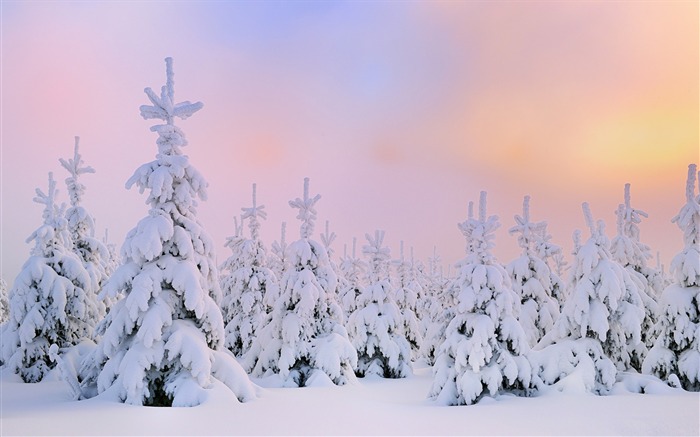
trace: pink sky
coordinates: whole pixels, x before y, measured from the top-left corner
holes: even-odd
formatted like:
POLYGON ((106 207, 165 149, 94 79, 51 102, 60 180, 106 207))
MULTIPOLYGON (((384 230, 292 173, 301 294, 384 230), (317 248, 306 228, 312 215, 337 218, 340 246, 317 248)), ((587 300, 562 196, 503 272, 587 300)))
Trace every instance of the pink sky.
POLYGON ((327 219, 338 237, 333 249, 342 254, 344 244, 378 228, 386 230, 386 240, 396 257, 401 239, 424 261, 436 245, 446 267, 462 257, 465 243, 455 224, 466 218, 467 204, 485 190, 489 192, 489 213, 499 215, 502 226, 495 253, 504 264, 519 254, 515 237, 507 234, 526 194, 532 195, 532 219, 547 221, 555 242, 570 252, 572 231, 585 227, 580 205, 588 200, 595 216, 606 221, 608 238, 615 236, 614 208, 622 201, 624 183, 632 183, 632 205, 650 214, 641 226, 643 241, 659 252, 665 265, 682 246, 682 234, 670 221, 683 204, 687 165, 699 159, 699 31, 697 2, 319 2, 315 3, 197 2, 2 2, 2 277, 11 283, 32 249, 24 241, 41 223, 41 206, 32 202, 35 187, 46 188, 48 171, 54 171, 66 202, 65 174, 57 159, 71 156, 74 135, 80 136, 83 157, 98 173, 82 178, 88 189, 84 204, 97 220, 99 234, 109 227, 111 241, 120 247, 125 235, 148 212, 142 195, 123 186, 136 168, 155 157, 155 136, 137 109, 148 102, 143 88, 158 88, 165 82, 164 57, 174 57, 177 100, 203 101, 205 109, 180 124, 190 143, 185 152, 210 183, 209 200, 199 207, 199 218, 216 241, 220 262, 229 255, 223 245, 242 206, 249 206, 252 182, 258 183, 258 200, 269 211, 260 233, 268 246, 279 234, 280 222, 288 221, 288 238, 297 238, 299 226, 287 201, 302 195, 303 177, 311 177, 311 193, 320 193, 318 232, 327 219))

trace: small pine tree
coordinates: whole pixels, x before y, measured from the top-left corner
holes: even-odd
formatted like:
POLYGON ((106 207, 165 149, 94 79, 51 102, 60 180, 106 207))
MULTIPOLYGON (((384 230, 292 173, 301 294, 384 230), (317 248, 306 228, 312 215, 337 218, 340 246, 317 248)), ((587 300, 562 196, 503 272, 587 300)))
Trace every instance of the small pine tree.
POLYGON ((287 263, 281 283, 280 293, 267 323, 260 331, 252 347, 244 358, 245 366, 257 377, 279 373, 286 385, 299 387, 316 384, 318 378, 330 380, 337 385, 343 385, 354 380, 353 368, 356 363, 357 357, 342 322, 342 310, 335 300, 337 278, 331 267, 326 250, 323 246, 311 238, 317 213, 315 206, 321 195, 309 197, 309 181, 307 177, 304 181, 304 196, 289 202, 290 206, 299 210, 297 217, 302 221, 300 239, 290 244, 286 254, 287 263))
POLYGON ((551 242, 552 236, 547 232, 546 221, 545 224, 541 229, 535 240, 535 252, 538 257, 546 263, 549 268, 550 272, 551 285, 550 294, 558 303, 560 310, 565 303, 568 296, 568 292, 566 284, 563 278, 565 273, 568 268, 568 264, 564 257, 561 247, 551 242))
POLYGON ((538 350, 556 343, 550 351, 561 354, 559 359, 547 359, 549 352, 539 355, 545 358, 545 363, 539 363, 541 378, 547 384, 553 384, 580 369, 581 376, 586 392, 604 393, 612 387, 618 370, 629 370, 634 357, 641 343, 641 328, 644 315, 644 306, 636 283, 621 265, 612 260, 609 249, 609 241, 605 235, 603 220, 595 224, 588 203, 583 203, 583 211, 591 236, 585 244, 579 246, 578 239, 579 234, 575 234, 575 262, 572 269, 572 293, 553 328, 538 344, 538 350))
POLYGON ((112 276, 102 292, 112 298, 122 291, 125 296, 112 307, 105 332, 95 349, 84 361, 79 375, 83 386, 83 396, 109 391, 121 401, 136 405, 171 406, 191 406, 201 404, 214 379, 221 380, 241 401, 253 397, 254 393, 248 377, 232 356, 223 350, 224 326, 218 303, 221 299, 213 242, 197 219, 196 207, 199 199, 205 200, 207 183, 181 150, 187 143, 184 134, 174 123, 176 116, 184 120, 202 108, 202 103, 175 102, 172 58, 166 58, 166 82, 159 97, 149 88, 144 89, 152 104, 140 106, 143 119, 159 119, 165 122, 150 129, 158 134, 156 160, 141 166, 127 182, 127 189, 136 184, 141 192, 148 190, 149 215, 143 219, 128 233, 122 249, 123 263, 112 276))
POLYGON ((400 247, 400 258, 394 261, 396 268, 397 288, 394 293, 397 305, 400 311, 402 319, 402 330, 411 347, 413 360, 417 359, 419 354, 422 343, 422 334, 419 320, 417 316, 417 311, 421 289, 415 277, 415 270, 412 256, 409 262, 404 256, 404 244, 401 240, 400 247))
POLYGON ((8 296, 7 285, 6 281, 2 278, 0 278, 0 324, 5 323, 9 318, 10 311, 9 310, 9 305, 8 296))
POLYGON ((649 247, 641 242, 639 238, 640 232, 638 227, 642 217, 649 217, 645 212, 632 208, 630 202, 630 184, 626 184, 624 194, 624 204, 620 204, 616 212, 617 216, 617 234, 611 242, 611 254, 613 259, 624 267, 629 273, 633 280, 637 282, 640 295, 644 303, 645 313, 641 331, 642 343, 639 350, 633 358, 632 367, 641 372, 641 365, 648 348, 652 347, 654 338, 652 334, 659 310, 658 305, 655 299, 662 287, 663 281, 660 271, 654 269, 647 265, 646 261, 652 257, 649 247))
POLYGON ((499 225, 497 216, 486 216, 486 193, 481 191, 478 219, 469 219, 459 227, 467 236, 467 256, 459 265, 459 273, 454 283, 457 293, 457 306, 454 317, 446 328, 445 341, 440 347, 433 371, 434 377, 429 396, 441 403, 449 405, 473 404, 485 396, 505 392, 524 394, 529 390, 531 379, 531 366, 525 355, 529 350, 524 331, 512 313, 517 297, 511 286, 508 274, 492 254, 494 234, 499 225))
MULTIPOLYGON (((658 338, 643 363, 643 372, 656 375, 673 385, 682 387, 687 390, 700 391, 700 193, 695 196, 696 165, 689 165, 686 189, 686 203, 672 220, 683 231, 684 249, 672 259, 671 270, 676 281, 664 290, 661 301, 661 310, 657 326, 658 338)), ((700 174, 696 178, 700 182, 700 174)))
POLYGON ((10 309, 9 320, 4 327, 2 337, 2 355, 4 363, 15 373, 19 374, 24 382, 39 382, 56 364, 49 358, 49 348, 53 343, 59 348, 69 347, 91 337, 93 328, 86 303, 86 291, 80 285, 89 283, 90 278, 80 259, 72 250, 72 242, 63 213, 64 207, 58 208, 55 203, 57 192, 53 174, 49 172, 49 186, 46 194, 37 188, 34 201, 44 206, 42 226, 32 233, 26 241, 35 243, 29 258, 16 278, 10 296, 10 309))
POLYGON ((345 252, 340 264, 339 269, 342 274, 342 281, 339 281, 338 293, 340 303, 345 315, 345 319, 348 320, 351 313, 355 311, 357 296, 360 294, 363 287, 363 280, 366 273, 366 264, 362 259, 356 256, 356 238, 353 237, 352 255, 347 255, 347 245, 345 248, 345 252))
POLYGON ((271 248, 271 253, 268 262, 269 267, 275 274, 277 278, 282 278, 284 271, 284 267, 286 260, 285 254, 287 246, 286 237, 286 222, 282 222, 281 227, 280 240, 272 243, 271 248))
POLYGON ((383 247, 384 231, 376 231, 374 237, 366 233, 368 244, 363 247, 363 252, 366 256, 368 265, 367 284, 356 299, 357 309, 349 316, 348 329, 352 343, 358 354, 356 372, 358 376, 376 375, 386 378, 402 378, 411 374, 411 347, 402 330, 403 321, 399 308, 392 297, 392 289, 389 279, 389 266, 390 252, 388 247, 383 247))
MULTIPOLYGON (((428 365, 434 365, 441 345, 445 339, 445 330, 450 321, 454 318, 456 303, 456 295, 453 282, 446 281, 438 267, 441 260, 434 247, 433 256, 428 259, 428 270, 423 272, 422 278, 424 283, 423 288, 425 292, 422 306, 424 333, 421 349, 421 355, 428 365)), ((470 219, 473 205, 470 201, 470 219)), ((463 224, 459 224, 460 229, 463 224)))
POLYGON ((256 184, 253 184, 253 207, 243 209, 242 221, 248 219, 251 238, 247 239, 240 237, 240 229, 236 229, 236 235, 228 239, 228 244, 234 254, 221 265, 223 298, 222 305, 226 335, 225 345, 236 357, 241 357, 248 352, 259 329, 264 321, 266 312, 263 306, 264 296, 269 292, 277 294, 277 279, 274 274, 267 266, 267 253, 259 237, 259 219, 265 219, 266 215, 263 204, 258 207, 256 197, 256 184))
POLYGON ((508 231, 512 234, 518 234, 518 242, 523 251, 521 256, 507 265, 506 267, 513 285, 513 289, 519 297, 519 302, 516 306, 519 322, 525 331, 530 347, 534 346, 551 328, 559 315, 559 303, 552 297, 555 281, 547 264, 539 255, 537 248, 544 246, 543 238, 546 234, 546 222, 540 222, 534 223, 530 221, 529 196, 525 196, 523 204, 523 216, 516 215, 515 220, 517 224, 508 231))
POLYGON ((109 277, 108 273, 110 257, 109 251, 103 243, 94 237, 95 229, 94 219, 82 205, 82 199, 85 192, 85 186, 80 180, 80 175, 95 172, 93 168, 85 165, 79 152, 79 137, 75 136, 74 157, 68 160, 58 159, 62 166, 70 173, 65 180, 70 200, 70 206, 65 214, 73 245, 72 249, 81 259, 85 268, 89 274, 90 282, 79 285, 85 292, 86 320, 93 328, 104 318, 106 311, 106 303, 96 298, 109 277))

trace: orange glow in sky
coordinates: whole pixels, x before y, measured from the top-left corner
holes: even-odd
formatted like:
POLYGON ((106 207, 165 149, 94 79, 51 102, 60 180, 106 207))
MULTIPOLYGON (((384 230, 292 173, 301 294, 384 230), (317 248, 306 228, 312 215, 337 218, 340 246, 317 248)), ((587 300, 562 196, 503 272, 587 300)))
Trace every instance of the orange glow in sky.
POLYGON ((489 212, 501 218, 496 253, 502 263, 510 262, 519 252, 515 238, 507 234, 526 194, 532 195, 532 219, 547 221, 555 242, 570 252, 572 231, 585 228, 580 203, 588 201, 596 218, 606 220, 609 238, 613 237, 616 207, 623 199, 624 183, 631 183, 633 206, 650 214, 641 225, 642 240, 660 254, 665 265, 682 246, 682 234, 670 221, 683 204, 687 164, 699 162, 699 5, 696 1, 583 2, 2 2, 2 277, 11 283, 31 250, 24 240, 41 222, 41 207, 32 202, 35 187, 45 188, 48 171, 54 171, 59 184, 65 177, 57 159, 71 155, 74 135, 80 136, 83 158, 97 173, 85 176, 85 205, 96 219, 99 234, 109 227, 111 241, 120 246, 126 234, 148 212, 142 195, 123 186, 134 170, 156 154, 155 137, 137 110, 148 101, 142 89, 164 84, 164 57, 174 57, 177 99, 204 102, 204 109, 179 125, 190 140, 185 152, 209 182, 209 199, 199 207, 200 219, 217 243, 219 260, 229 256, 223 241, 233 233, 233 218, 249 203, 252 182, 269 215, 260 232, 267 245, 279 237, 280 222, 287 221, 288 239, 298 237, 298 224, 287 201, 300 196, 304 177, 310 177, 312 193, 320 193, 318 231, 327 219, 337 235, 335 253, 377 228, 384 229, 395 257, 402 239, 424 261, 436 246, 446 268, 462 257, 464 242, 456 226, 467 215, 467 204, 485 190, 489 192, 489 212))

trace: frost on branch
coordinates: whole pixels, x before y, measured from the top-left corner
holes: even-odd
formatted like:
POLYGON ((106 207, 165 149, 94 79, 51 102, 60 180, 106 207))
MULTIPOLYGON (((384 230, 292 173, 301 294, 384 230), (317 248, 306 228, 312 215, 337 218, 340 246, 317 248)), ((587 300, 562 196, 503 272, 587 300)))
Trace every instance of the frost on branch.
POLYGON ((486 217, 486 193, 482 192, 480 197, 479 214, 478 218, 471 217, 459 227, 467 239, 467 256, 459 263, 459 272, 454 284, 457 295, 457 305, 454 316, 446 328, 445 339, 440 347, 433 371, 434 379, 429 395, 441 404, 454 405, 473 404, 485 396, 492 396, 505 392, 527 395, 531 384, 532 372, 530 364, 526 357, 529 347, 524 331, 514 316, 513 309, 517 296, 513 290, 507 273, 491 253, 495 231, 498 227, 498 217, 492 216, 486 217))
POLYGON ((37 189, 34 201, 44 206, 43 223, 26 241, 35 243, 30 256, 15 279, 10 295, 10 310, 9 319, 2 329, 2 362, 26 382, 39 382, 55 364, 49 357, 49 348, 53 344, 60 348, 76 345, 82 340, 92 337, 94 320, 89 315, 90 308, 81 285, 89 283, 90 278, 80 259, 71 249, 72 243, 63 214, 63 208, 56 207, 55 200, 57 192, 53 174, 49 172, 49 187, 47 193, 37 189))
POLYGON ((308 197, 308 177, 304 182, 304 198, 290 202, 290 206, 299 209, 298 217, 301 221, 301 239, 288 245, 285 256, 287 262, 281 279, 279 296, 276 300, 268 321, 260 330, 251 348, 244 358, 245 367, 256 377, 277 374, 290 386, 305 386, 312 383, 322 374, 339 386, 355 380, 353 370, 358 356, 349 341, 343 322, 342 310, 336 301, 337 278, 330 265, 327 252, 323 245, 310 238, 316 214, 314 207, 320 196, 308 197))
POLYGON ((700 176, 696 176, 696 165, 689 165, 686 189, 686 203, 673 219, 683 233, 684 249, 674 257, 671 268, 675 281, 664 290, 661 300, 659 320, 656 329, 658 337, 643 364, 643 372, 653 374, 667 381, 672 385, 680 386, 687 390, 700 391, 700 193, 695 194, 695 182, 700 180, 700 176))
POLYGON ((358 355, 356 371, 357 376, 377 375, 386 378, 402 378, 411 374, 411 347, 403 332, 403 321, 400 310, 392 296, 393 290, 390 281, 390 252, 388 247, 383 246, 384 231, 377 230, 373 236, 366 233, 367 244, 362 248, 368 264, 366 284, 356 299, 356 309, 349 317, 347 326, 351 341, 358 355))
POLYGON ((101 293, 108 297, 124 295, 111 309, 104 334, 95 349, 82 363, 79 376, 85 392, 113 393, 123 402, 138 405, 185 406, 197 405, 203 401, 215 378, 225 383, 241 399, 250 399, 253 387, 236 361, 222 358, 224 343, 224 326, 219 303, 221 299, 213 242, 197 219, 196 198, 205 199, 206 182, 181 151, 186 142, 181 131, 172 124, 174 117, 186 118, 200 108, 202 104, 174 103, 172 61, 167 58, 167 82, 159 98, 146 89, 153 106, 142 107, 143 118, 160 118, 168 123, 151 128, 158 133, 156 160, 141 166, 129 180, 126 187, 136 184, 141 192, 148 191, 147 203, 151 211, 128 234, 122 248, 122 264, 114 273, 101 293))
POLYGON ((179 103, 175 103, 174 92, 174 83, 173 62, 171 57, 165 58, 166 66, 166 84, 162 87, 160 97, 149 87, 145 88, 145 92, 152 104, 153 105, 141 105, 140 110, 141 116, 145 119, 159 119, 164 121, 169 125, 173 125, 175 117, 181 118, 183 120, 189 117, 202 108, 203 104, 199 102, 192 103, 188 101, 184 101, 179 103))

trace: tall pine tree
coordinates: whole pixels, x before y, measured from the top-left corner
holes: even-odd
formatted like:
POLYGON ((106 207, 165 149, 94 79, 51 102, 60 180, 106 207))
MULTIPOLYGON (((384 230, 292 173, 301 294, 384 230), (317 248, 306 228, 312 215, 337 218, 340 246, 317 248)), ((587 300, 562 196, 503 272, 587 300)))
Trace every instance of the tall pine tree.
POLYGON ((523 251, 522 255, 510 263, 506 267, 512 281, 513 289, 519 298, 516 304, 518 319, 525 332, 530 346, 534 346, 553 325, 559 315, 559 303, 552 297, 555 281, 548 265, 539 255, 537 250, 538 244, 546 234, 546 222, 530 222, 529 196, 525 196, 523 204, 523 216, 515 215, 517 225, 508 230, 512 234, 518 234, 518 243, 523 251))
POLYGON ((86 187, 80 180, 80 175, 95 172, 93 168, 85 165, 79 152, 79 137, 75 136, 74 157, 67 160, 59 159, 62 166, 70 173, 65 180, 70 200, 70 205, 65 214, 72 241, 72 249, 81 259, 85 268, 89 274, 90 282, 80 285, 85 291, 86 321, 94 328, 104 317, 106 310, 105 303, 97 297, 108 278, 108 273, 110 258, 109 250, 101 241, 95 238, 95 223, 93 218, 82 205, 82 200, 86 187))
POLYGON ((684 249, 672 259, 671 270, 676 281, 667 287, 662 294, 660 315, 657 327, 658 337, 643 364, 643 372, 654 374, 676 386, 680 386, 687 390, 700 391, 700 193, 695 196, 695 182, 700 180, 700 175, 696 175, 696 164, 689 165, 686 189, 686 203, 672 220, 683 231, 684 249))
POLYGON ((147 203, 151 211, 128 234, 122 248, 123 261, 103 291, 113 297, 121 291, 126 296, 115 304, 109 314, 109 324, 95 351, 87 357, 81 370, 83 386, 95 385, 98 393, 110 392, 123 402, 136 405, 177 406, 192 406, 201 403, 217 377, 242 401, 253 396, 252 387, 246 374, 231 355, 223 351, 224 326, 218 303, 221 299, 212 241, 198 220, 196 209, 198 199, 205 200, 207 183, 181 150, 187 143, 184 134, 174 123, 175 118, 186 119, 203 107, 202 103, 175 102, 172 58, 166 58, 166 83, 158 97, 149 87, 144 90, 152 103, 139 108, 144 119, 159 119, 165 122, 150 128, 158 134, 156 160, 141 166, 127 182, 127 188, 136 185, 141 192, 148 191, 147 203))
POLYGON ((49 181, 47 194, 37 189, 34 201, 44 206, 43 223, 26 241, 35 243, 31 255, 16 278, 10 294, 10 309, 9 320, 4 327, 2 335, 2 355, 4 363, 26 382, 39 382, 55 365, 49 354, 49 348, 54 344, 59 348, 69 347, 92 337, 94 320, 89 315, 90 309, 86 290, 80 287, 91 282, 81 260, 72 250, 72 242, 67 222, 63 216, 64 209, 56 207, 55 200, 57 192, 53 174, 49 172, 49 181))
POLYGON ((531 366, 525 355, 530 350, 524 332, 512 311, 518 297, 512 289, 508 274, 492 254, 494 234, 499 225, 497 216, 486 216, 486 193, 481 191, 478 218, 468 220, 459 227, 467 237, 467 256, 459 265, 459 272, 455 282, 457 305, 454 316, 446 329, 444 342, 440 347, 433 372, 434 378, 429 395, 440 403, 451 405, 473 404, 485 396, 506 392, 527 393, 531 383, 531 366))
POLYGON ((265 295, 269 293, 277 294, 277 279, 274 274, 267 266, 267 253, 259 237, 260 219, 265 219, 267 215, 263 205, 257 205, 256 190, 256 184, 253 184, 253 207, 243 208, 242 220, 248 219, 250 234, 248 239, 235 236, 229 239, 233 255, 222 264, 222 290, 223 294, 222 309, 226 332, 225 346, 237 357, 243 356, 250 348, 257 333, 264 321, 266 313, 263 303, 265 295))
POLYGON ((246 367, 256 376, 278 374, 287 386, 304 386, 316 384, 325 379, 337 385, 343 385, 354 379, 353 369, 357 359, 355 351, 350 343, 344 326, 342 310, 336 301, 337 278, 331 267, 326 250, 323 245, 311 238, 317 214, 315 206, 321 195, 309 197, 309 179, 305 178, 303 197, 289 202, 291 207, 299 210, 297 218, 301 220, 300 239, 290 244, 285 255, 287 262, 281 282, 279 298, 275 301, 269 321, 261 330, 245 359, 246 367))

